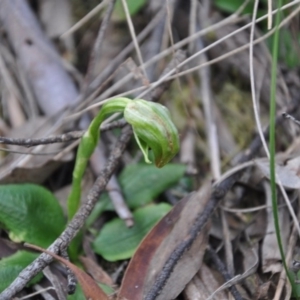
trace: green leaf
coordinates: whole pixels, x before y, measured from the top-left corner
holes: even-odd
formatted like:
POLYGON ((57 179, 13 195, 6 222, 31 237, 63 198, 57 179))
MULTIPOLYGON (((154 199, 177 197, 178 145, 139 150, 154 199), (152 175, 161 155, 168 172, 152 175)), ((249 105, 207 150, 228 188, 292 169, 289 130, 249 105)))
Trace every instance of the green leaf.
MULTIPOLYGON (((38 253, 34 253, 26 251, 19 251, 14 254, 8 257, 6 257, 0 260, 0 292, 1 292, 9 286, 12 282, 19 274, 22 270, 35 260, 39 255, 38 253)), ((33 284, 39 281, 42 277, 42 273, 40 273, 32 279, 29 283, 28 285, 33 284)))
MULTIPOLYGON (((67 296, 67 300, 84 300, 87 298, 84 295, 84 294, 80 285, 81 284, 77 284, 76 289, 74 294, 70 295, 67 296)), ((108 295, 110 295, 114 294, 115 290, 114 290, 110 287, 104 284, 98 283, 99 287, 108 295)))
MULTIPOLYGON (((216 7, 224 11, 229 13, 233 13, 237 11, 241 6, 244 2, 244 0, 229 0, 231 1, 225 0, 214 0, 213 2, 216 7)), ((246 7, 243 12, 244 14, 247 13, 251 13, 253 9, 253 1, 251 1, 246 7)))
MULTIPOLYGON (((127 2, 128 8, 130 15, 130 16, 134 16, 147 2, 147 0, 126 0, 127 2)), ((113 19, 116 21, 125 21, 126 19, 126 18, 121 0, 117 0, 117 2, 116 2, 113 14, 113 19)))
POLYGON ((75 293, 71 295, 67 295, 67 300, 84 300, 85 298, 84 294, 80 285, 78 283, 76 287, 75 293))
MULTIPOLYGON (((183 176, 186 169, 186 166, 182 164, 168 164, 161 169, 156 168, 155 166, 142 163, 137 164, 132 164, 125 167, 118 178, 124 197, 129 208, 134 209, 150 203, 165 190, 175 185, 183 176)), ((108 210, 114 210, 113 206, 110 201, 108 194, 104 193, 100 198, 87 222, 88 228, 102 212, 108 210)))
POLYGON ((152 165, 140 164, 131 164, 126 167, 122 172, 119 177, 119 182, 122 188, 123 194, 126 200, 127 205, 132 209, 137 208, 146 204, 152 201, 165 190, 175 185, 183 176, 187 166, 180 164, 168 164, 163 169, 159 169, 152 165))
POLYGON ((243 0, 233 0, 229 1, 225 0, 214 0, 214 5, 220 9, 227 12, 232 13, 236 11, 243 3, 243 0))
POLYGON ((59 235, 65 227, 66 222, 61 208, 57 200, 51 192, 40 186, 32 184, 12 184, 10 185, 4 185, 0 186, 0 224, 9 231, 9 235, 12 240, 18 242, 24 241, 30 243, 38 245, 45 248, 49 246, 59 235))
POLYGON ((170 204, 162 203, 161 204, 148 206, 137 210, 133 213, 134 221, 134 226, 130 228, 126 227, 123 220, 117 218, 112 220, 105 225, 93 243, 93 248, 95 252, 103 256, 107 261, 115 261, 130 258, 133 254, 144 237, 159 220, 172 208, 170 204))

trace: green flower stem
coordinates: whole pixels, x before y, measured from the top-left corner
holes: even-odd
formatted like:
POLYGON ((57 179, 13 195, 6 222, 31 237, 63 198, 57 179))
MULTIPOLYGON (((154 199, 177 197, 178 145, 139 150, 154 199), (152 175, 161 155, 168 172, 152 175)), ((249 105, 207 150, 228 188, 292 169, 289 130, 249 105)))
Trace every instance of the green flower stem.
POLYGON ((76 158, 75 166, 73 172, 72 184, 71 191, 68 198, 67 202, 68 208, 68 217, 69 221, 71 220, 79 208, 81 195, 81 185, 82 179, 86 169, 88 162, 96 147, 98 143, 100 136, 99 128, 101 124, 105 119, 107 115, 116 112, 122 111, 130 100, 126 98, 117 98, 105 104, 98 114, 92 121, 90 125, 85 133, 81 139, 77 153, 76 158))

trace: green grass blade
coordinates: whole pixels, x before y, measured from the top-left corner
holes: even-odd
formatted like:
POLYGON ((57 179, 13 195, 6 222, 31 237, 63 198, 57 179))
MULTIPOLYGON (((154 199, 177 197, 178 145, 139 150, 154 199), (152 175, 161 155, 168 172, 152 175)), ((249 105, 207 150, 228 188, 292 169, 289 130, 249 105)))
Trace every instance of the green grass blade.
MULTIPOLYGON (((276 185, 275 154, 275 127, 276 105, 276 96, 277 74, 277 67, 279 44, 279 32, 280 14, 280 10, 276 14, 275 25, 277 29, 274 34, 272 49, 272 61, 271 80, 270 103, 270 131, 269 129, 270 137, 269 143, 270 153, 270 171, 271 187, 272 203, 274 222, 278 245, 281 254, 282 262, 293 291, 295 291, 295 284, 291 276, 287 266, 280 231, 277 199, 276 190, 276 185)), ((282 0, 278 0, 278 8, 282 7, 282 0)))

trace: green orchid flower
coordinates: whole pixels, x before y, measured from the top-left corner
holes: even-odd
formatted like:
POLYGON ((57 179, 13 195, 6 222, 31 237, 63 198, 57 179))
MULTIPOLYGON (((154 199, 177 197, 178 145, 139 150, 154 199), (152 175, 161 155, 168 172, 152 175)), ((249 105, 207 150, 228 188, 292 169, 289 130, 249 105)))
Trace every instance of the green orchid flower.
POLYGON ((98 115, 94 118, 85 134, 82 137, 77 153, 75 165, 73 173, 72 187, 71 192, 68 198, 68 216, 70 221, 79 208, 81 192, 81 182, 88 162, 99 140, 99 128, 101 124, 108 115, 118 112, 123 112, 125 120, 132 126, 135 138, 142 152, 147 163, 151 163, 149 156, 149 148, 153 151, 154 158, 156 166, 160 168, 166 164, 176 155, 179 150, 179 139, 178 132, 172 121, 168 110, 163 105, 139 99, 132 100, 127 98, 120 97, 111 100, 104 104, 98 115))
POLYGON ((160 168, 166 164, 176 155, 179 150, 179 138, 177 130, 171 119, 169 112, 166 107, 160 104, 147 101, 140 99, 132 101, 126 105, 124 112, 124 117, 128 123, 132 125, 135 138, 140 148, 144 155, 144 158, 147 163, 151 163, 148 156, 148 150, 152 149, 154 156, 156 166, 160 168))

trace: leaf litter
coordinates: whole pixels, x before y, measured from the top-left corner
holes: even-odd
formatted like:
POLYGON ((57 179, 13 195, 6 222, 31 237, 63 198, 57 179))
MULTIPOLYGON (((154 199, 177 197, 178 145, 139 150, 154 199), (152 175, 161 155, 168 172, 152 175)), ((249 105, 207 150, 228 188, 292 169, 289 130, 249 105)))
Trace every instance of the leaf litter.
MULTIPOLYGON (((134 216, 140 210, 150 211, 150 206, 158 210, 168 201, 174 205, 173 209, 163 217, 155 218, 140 244, 131 245, 130 255, 118 257, 117 262, 109 262, 105 254, 83 246, 86 257, 81 259, 85 270, 98 282, 105 283, 116 290, 110 299, 230 299, 290 299, 291 290, 286 280, 278 250, 270 199, 269 164, 262 151, 257 151, 255 159, 245 164, 236 164, 256 135, 250 102, 248 53, 244 51, 234 54, 208 68, 211 73, 210 84, 213 96, 216 100, 211 103, 219 141, 222 175, 211 188, 207 180, 212 178, 210 167, 211 151, 208 146, 205 126, 206 122, 201 96, 201 81, 196 73, 187 74, 169 86, 159 101, 168 106, 180 132, 182 144, 185 139, 191 146, 183 146, 184 152, 174 161, 188 164, 188 168, 169 165, 172 175, 166 171, 159 177, 150 177, 154 172, 150 167, 131 164, 139 160, 133 145, 127 149, 117 174, 123 196, 134 216), (242 170, 241 175, 213 213, 207 217, 208 221, 182 253, 177 249, 191 238, 191 229, 209 202, 209 195, 216 186, 242 170), (193 188, 182 187, 180 179, 190 179, 193 188), (220 262, 209 256, 208 247, 215 252, 220 262), (189 170, 198 170, 190 177, 189 170), (182 254, 173 256, 178 250, 182 254), (126 260, 132 256, 128 266, 126 260), (132 169, 130 174, 128 164, 132 169)), ((47 15, 46 4, 36 9, 35 14, 39 22, 43 23, 45 31, 38 31, 44 37, 49 36, 56 45, 61 57, 56 54, 51 57, 52 46, 42 38, 44 47, 51 49, 45 57, 34 48, 35 38, 31 51, 28 39, 15 52, 20 56, 17 60, 11 46, 17 43, 8 23, 3 22, 3 29, 7 36, 1 36, 0 54, 4 62, 0 67, 1 103, 1 114, 4 124, 0 129, 7 137, 46 137, 79 128, 63 116, 57 121, 50 112, 52 104, 57 107, 66 107, 66 103, 53 96, 54 86, 70 96, 74 111, 80 92, 77 88, 84 85, 81 73, 85 73, 89 58, 104 12, 93 17, 74 34, 65 39, 58 38, 72 23, 72 14, 75 19, 84 16, 96 5, 95 1, 64 1, 52 7, 57 21, 47 15), (32 66, 49 67, 49 56, 59 69, 67 83, 61 87, 57 81, 54 85, 47 81, 53 75, 41 71, 39 79, 32 66), (44 115, 42 121, 51 125, 38 134, 34 130, 41 127, 39 120, 41 110, 44 115), (32 65, 24 64, 25 50, 32 65), (37 86, 38 79, 47 84, 37 86), (58 126, 52 132, 53 124, 58 126)), ((0 177, 1 184, 33 182, 44 185, 54 192, 69 188, 74 154, 65 146, 52 145, 36 149, 36 153, 66 151, 67 156, 23 156, 23 162, 19 164, 20 154, 1 156, 1 174, 5 174, 0 177)), ((98 94, 102 100, 119 92, 136 95, 131 89, 139 87, 146 89, 144 74, 139 68, 135 53, 131 51, 128 57, 134 64, 135 71, 128 67, 128 60, 124 59, 114 68, 112 62, 130 39, 130 35, 126 29, 126 19, 115 11, 104 40, 101 59, 95 62, 97 74, 106 68, 110 86, 98 84, 98 94), (121 81, 128 73, 134 78, 138 71, 139 79, 122 85, 121 81), (125 75, 115 75, 122 69, 126 69, 125 75)), ((287 121, 278 118, 277 149, 276 169, 278 178, 286 190, 295 213, 299 216, 299 144, 296 139, 299 129, 287 121)), ((168 2, 171 6, 165 16, 161 33, 152 31, 139 40, 143 57, 151 58, 159 54, 168 47, 168 25, 174 29, 174 44, 189 36, 187 30, 193 19, 190 10, 193 1, 168 2), (174 12, 175 18, 171 24, 169 14, 174 12), (149 47, 157 42, 159 50, 149 47)), ((288 68, 289 62, 282 61, 278 72, 277 103, 279 109, 286 109, 299 118, 298 106, 299 76, 299 66, 288 68), (293 108, 291 98, 297 103, 293 108)), ((265 43, 254 47, 256 84, 260 98, 260 112, 263 125, 268 126, 269 91, 270 87, 269 71, 270 67, 269 50, 265 43)), ((294 259, 299 259, 299 241, 286 205, 278 191, 278 197, 280 228, 288 265, 294 259)), ((94 243, 116 217, 110 204, 97 209, 84 234, 89 244, 94 243)), ((132 19, 138 36, 164 4, 152 1, 140 1, 139 8, 133 7, 132 19)), ((247 15, 233 16, 230 22, 197 38, 197 42, 207 45, 235 31, 248 22, 247 15)), ((206 52, 211 60, 249 43, 249 33, 246 29, 206 52)), ((214 1, 206 21, 212 25, 227 18, 228 10, 222 11, 222 1, 214 1)), ((114 239, 112 253, 116 250, 122 253, 120 238, 122 230, 131 232, 119 218, 119 232, 109 235, 110 239, 114 239)), ((154 69, 156 74, 148 74, 152 82, 169 61, 162 57, 154 69)), ((2 225, 1 238, 8 241, 13 234, 11 227, 2 225)), ((263 24, 257 27, 256 38, 262 36, 265 29, 263 24)), ((18 36, 35 37, 19 28, 18 36)), ((109 197, 105 194, 98 203, 109 202, 109 197)), ((298 28, 298 24, 292 19, 289 29, 298 28)), ((104 240, 100 242, 108 247, 105 251, 109 253, 109 240, 104 240)), ((9 254, 20 255, 17 248, 12 249, 9 254)), ((86 291, 88 296, 98 299, 94 292, 86 291)), ((0 257, 8 255, 1 246, 0 257)), ((262 1, 263 10, 267 8, 266 1, 262 1)), ((29 151, 25 148, 13 148, 17 150, 29 151)), ((173 55, 171 47, 167 55, 173 55)), ((91 186, 89 178, 86 190, 91 186)), ((108 145, 111 140, 105 136, 108 145)), ((147 213, 142 217, 147 221, 147 213)), ((66 116, 72 114, 66 110, 66 116)))

